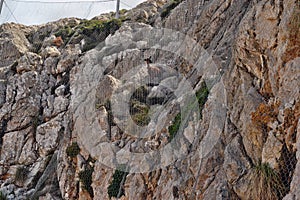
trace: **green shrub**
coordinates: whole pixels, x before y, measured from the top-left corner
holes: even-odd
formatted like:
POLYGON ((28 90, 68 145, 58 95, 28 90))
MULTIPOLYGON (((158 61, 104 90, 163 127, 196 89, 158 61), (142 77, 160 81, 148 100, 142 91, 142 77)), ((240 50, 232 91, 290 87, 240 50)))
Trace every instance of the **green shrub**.
POLYGON ((29 169, 28 171, 27 167, 21 166, 17 168, 15 175, 15 181, 22 183, 24 183, 27 178, 27 177, 29 173, 29 169))
POLYGON ((54 34, 56 37, 61 36, 63 40, 67 43, 68 41, 72 36, 75 32, 75 30, 69 26, 66 26, 60 29, 54 34))
POLYGON ((43 42, 42 41, 39 41, 35 42, 32 46, 31 51, 38 54, 40 51, 43 45, 43 42))
POLYGON ((174 8, 178 6, 183 0, 174 0, 169 3, 171 4, 169 4, 162 10, 161 15, 160 13, 161 18, 166 18, 174 8))
POLYGON ((2 193, 1 191, 0 193, 0 200, 7 200, 7 195, 2 193))
POLYGON ((175 117, 172 122, 172 124, 168 127, 169 135, 170 133, 169 140, 170 142, 176 135, 180 127, 181 123, 181 113, 179 112, 175 117))
POLYGON ((255 198, 260 199, 271 200, 284 198, 283 197, 284 191, 285 191, 285 187, 278 173, 267 163, 260 163, 254 167, 254 179, 253 183, 256 191, 257 191, 258 196, 255 198))
POLYGON ((66 152, 68 156, 72 158, 77 156, 80 152, 80 149, 77 142, 73 142, 70 146, 67 147, 66 152))
POLYGON ((137 88, 132 95, 129 102, 130 114, 133 121, 139 126, 145 126, 149 124, 151 120, 150 115, 149 117, 150 110, 150 106, 147 101, 147 95, 149 94, 149 90, 144 86, 140 86, 142 87, 137 88))
POLYGON ((94 48, 101 42, 105 40, 106 37, 110 34, 114 34, 120 27, 122 23, 122 19, 111 19, 109 20, 104 20, 106 21, 100 20, 86 20, 82 22, 78 25, 78 33, 83 35, 84 38, 86 42, 84 46, 82 51, 84 52, 94 48))
POLYGON ((209 90, 205 82, 203 82, 200 88, 196 93, 196 97, 199 105, 199 110, 201 114, 203 109, 203 108, 208 98, 209 92, 209 90))
POLYGON ((115 173, 113 175, 113 179, 111 183, 108 187, 108 194, 110 198, 113 197, 119 198, 120 197, 125 194, 124 185, 126 178, 126 177, 128 174, 129 173, 121 170, 116 169, 115 173), (120 190, 120 195, 119 193, 120 190))
POLYGON ((121 26, 122 22, 122 20, 118 19, 112 19, 104 21, 100 20, 86 20, 79 24, 79 29, 84 35, 89 36, 93 33, 96 32, 98 33, 101 32, 109 33, 107 34, 113 33, 121 26))
POLYGON ((124 19, 97 20, 95 19, 93 20, 83 20, 80 24, 75 27, 66 26, 58 30, 54 35, 58 37, 59 36, 61 36, 64 41, 64 43, 68 43, 72 36, 76 35, 75 39, 73 40, 79 41, 83 39, 85 40, 85 45, 84 45, 82 50, 83 52, 87 51, 96 47, 98 43, 103 41, 109 34, 114 34, 116 30, 118 30, 120 27, 124 19))
POLYGON ((92 182, 92 176, 94 169, 94 168, 89 165, 87 165, 85 170, 84 170, 80 172, 79 173, 79 177, 81 184, 82 182, 83 188, 84 189, 91 195, 92 198, 94 196, 93 189, 91 186, 92 182))
MULTIPOLYGON (((123 15, 129 11, 125 9, 121 9, 119 12, 120 13, 120 15, 123 15)), ((122 17, 122 16, 121 16, 122 17)))
POLYGON ((130 112, 132 120, 138 125, 140 126, 144 126, 148 125, 151 120, 150 116, 149 115, 150 110, 150 106, 146 104, 135 100, 130 102, 130 112))

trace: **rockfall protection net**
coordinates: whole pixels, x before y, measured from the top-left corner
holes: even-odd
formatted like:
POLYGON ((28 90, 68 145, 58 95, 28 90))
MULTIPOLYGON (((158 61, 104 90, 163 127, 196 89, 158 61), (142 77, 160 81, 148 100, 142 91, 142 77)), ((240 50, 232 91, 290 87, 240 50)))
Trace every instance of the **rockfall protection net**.
MULTIPOLYGON (((161 119, 157 110, 163 107, 169 109, 167 114, 169 114, 168 130, 157 135, 138 135, 141 140, 145 139, 144 143, 148 150, 155 150, 173 141, 173 145, 178 145, 176 139, 176 135, 182 125, 185 126, 190 119, 188 115, 193 113, 180 108, 180 103, 175 100, 183 96, 176 90, 180 85, 182 80, 189 74, 192 80, 193 74, 180 70, 184 66, 190 65, 179 56, 171 56, 169 52, 162 49, 144 48, 140 48, 135 63, 141 69, 137 69, 136 74, 130 74, 131 78, 135 75, 140 77, 133 82, 132 92, 129 96, 127 103, 130 118, 135 125, 123 130, 116 123, 114 117, 120 118, 114 115, 119 113, 113 110, 114 102, 108 101, 103 105, 107 113, 108 127, 107 131, 109 140, 113 141, 112 128, 118 129, 118 137, 122 137, 126 130, 133 134, 139 132, 147 127, 151 127, 151 122, 157 122, 161 119), (165 62, 162 58, 169 56, 173 58, 165 62), (174 85, 166 81, 172 78, 175 82, 174 85), (164 144, 162 139, 166 139, 164 144)), ((36 37, 41 39, 35 41, 32 50, 37 53, 41 53, 41 50, 47 46, 47 42, 46 38, 54 35, 53 41, 60 37, 63 41, 57 45, 61 49, 85 39, 86 43, 82 45, 82 49, 86 52, 93 48, 97 48, 110 33, 114 33, 119 27, 118 21, 111 21, 99 24, 91 24, 85 22, 72 26, 49 30, 46 36, 41 32, 37 31, 36 37), (99 31, 106 33, 102 36, 99 31), (93 38, 90 42, 87 38, 93 38)), ((278 161, 279 165, 278 170, 274 170, 268 165, 263 163, 254 166, 254 176, 257 180, 257 184, 266 185, 269 190, 271 197, 283 198, 290 188, 291 179, 297 162, 295 153, 284 144, 281 151, 281 156, 278 161)), ((57 178, 57 168, 58 162, 62 162, 60 155, 56 152, 48 155, 45 169, 32 179, 32 185, 34 189, 32 193, 28 193, 28 197, 35 198, 42 196, 48 193, 53 199, 61 199, 60 187, 57 178)), ((124 195, 124 183, 128 174, 131 170, 130 160, 128 163, 117 163, 110 186, 106 189, 108 189, 109 196, 119 197, 124 195)), ((94 158, 89 157, 86 163, 82 163, 85 167, 77 174, 82 188, 93 196, 95 192, 91 186, 92 173, 95 170, 93 164, 95 162, 94 158)), ((212 84, 208 81, 199 88, 203 90, 199 95, 195 92, 194 95, 200 107, 204 105, 208 95, 208 90, 212 88, 212 84)), ((17 22, 18 16, 13 14, 17 7, 11 6, 5 1, 5 5, 8 9, 4 13, 3 21, 9 21, 9 18, 13 18, 17 22)), ((68 72, 63 74, 58 75, 62 77, 60 83, 52 89, 53 91, 63 84, 67 86, 66 94, 70 94, 69 87, 70 75, 68 72)), ((24 168, 17 168, 16 173, 17 182, 25 182, 29 166, 24 168)), ((85 2, 75 2, 83 7, 87 7, 85 16, 89 17, 95 3, 104 3, 104 1, 91 1, 88 6, 85 2)), ((32 118, 32 125, 35 129, 44 122, 43 113, 39 112, 36 117, 32 118)), ((79 151, 76 142, 74 145, 66 150, 69 157, 73 157, 75 151, 79 151)), ((186 101, 191 103, 191 107, 186 109, 196 109, 200 114, 199 107, 194 108, 194 100, 186 101)), ((73 3, 69 2, 64 2, 64 6, 69 9, 72 8, 73 3)), ((102 74, 118 76, 108 69, 102 74)), ((193 90, 198 83, 196 80, 195 85, 191 84, 191 88, 183 87, 184 88, 193 90)), ((61 146, 66 136, 60 135, 61 146)), ((122 79, 120 76, 121 81, 129 81, 129 77, 122 79)), ((23 3, 26 1, 21 1, 15 0, 16 3, 23 3)), ((5 122, 3 122, 2 129, 5 130, 5 122)), ((39 3, 32 0, 31 3, 39 3)), ((129 160, 135 158, 132 155, 129 160)), ((115 61, 119 63, 118 57, 115 61)), ((51 9, 55 9, 54 5, 51 9)), ((79 187, 79 183, 75 187, 79 187)))

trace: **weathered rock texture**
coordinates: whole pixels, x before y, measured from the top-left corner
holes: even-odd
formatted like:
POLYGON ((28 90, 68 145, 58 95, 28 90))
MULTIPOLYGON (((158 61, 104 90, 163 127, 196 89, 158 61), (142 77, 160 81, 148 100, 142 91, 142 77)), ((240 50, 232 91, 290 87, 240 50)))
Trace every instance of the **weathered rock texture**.
POLYGON ((99 16, 90 21, 72 18, 37 26, 25 26, 17 24, 1 24, 0 29, 0 190, 9 199, 117 199, 225 199, 278 199, 293 200, 300 199, 300 30, 300 5, 298 0, 237 0, 198 0, 156 1, 150 0, 129 11, 122 13, 121 20, 111 20, 112 13, 99 16), (178 108, 189 103, 182 97, 194 93, 198 99, 197 110, 190 113, 178 108), (180 151, 159 153, 149 157, 138 154, 158 150, 170 143, 181 146, 180 151), (173 132, 178 114, 191 120, 177 134, 173 132), (146 65, 143 60, 151 56, 152 64, 146 65), (152 118, 147 118, 147 113, 154 113, 152 118), (119 164, 126 164, 118 166, 118 170, 110 168, 119 164), (120 169, 125 169, 132 173, 123 173, 120 169), (116 108, 130 107, 130 111, 121 109, 116 108), (133 131, 141 133, 138 139, 133 131), (184 40, 186 45, 177 45, 184 40), (165 34, 158 32, 164 28, 165 34), (186 79, 190 87, 184 85, 186 79))

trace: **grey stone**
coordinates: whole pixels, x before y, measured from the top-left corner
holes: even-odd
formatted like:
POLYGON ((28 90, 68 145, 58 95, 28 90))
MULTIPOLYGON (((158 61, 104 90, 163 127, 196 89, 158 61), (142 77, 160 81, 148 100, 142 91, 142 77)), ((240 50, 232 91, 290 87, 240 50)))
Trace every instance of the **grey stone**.
POLYGON ((36 138, 37 143, 40 155, 44 157, 45 156, 52 152, 57 148, 58 144, 58 140, 61 134, 63 134, 62 130, 63 128, 62 124, 62 120, 63 114, 59 114, 58 116, 47 122, 37 127, 36 138))
POLYGON ((49 57, 57 57, 61 55, 60 51, 55 47, 53 46, 49 47, 47 47, 42 51, 42 55, 44 58, 49 57))

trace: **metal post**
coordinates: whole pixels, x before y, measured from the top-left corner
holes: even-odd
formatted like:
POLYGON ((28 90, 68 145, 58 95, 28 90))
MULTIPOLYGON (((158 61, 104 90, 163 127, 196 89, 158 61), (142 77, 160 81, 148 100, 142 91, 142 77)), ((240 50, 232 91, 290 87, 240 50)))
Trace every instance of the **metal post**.
POLYGON ((120 5, 120 0, 117 0, 116 11, 116 19, 119 19, 120 15, 119 13, 120 5))
POLYGON ((0 5, 0 13, 1 15, 2 8, 4 1, 5 0, 1 0, 0 5))

